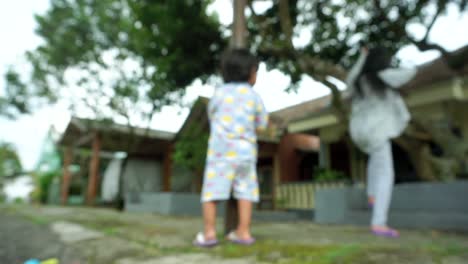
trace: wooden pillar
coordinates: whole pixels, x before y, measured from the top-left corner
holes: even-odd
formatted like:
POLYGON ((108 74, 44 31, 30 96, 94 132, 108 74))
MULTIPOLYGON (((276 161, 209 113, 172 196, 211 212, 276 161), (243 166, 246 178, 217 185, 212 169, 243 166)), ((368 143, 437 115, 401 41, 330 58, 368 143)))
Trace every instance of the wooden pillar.
POLYGON ((350 159, 351 175, 350 175, 353 182, 358 181, 359 177, 359 172, 360 174, 359 167, 359 153, 357 148, 351 143, 352 144, 348 144, 348 149, 350 153, 349 158, 350 159))
MULTIPOLYGON (((465 144, 468 143, 468 119, 467 115, 462 113, 465 113, 464 107, 466 107, 466 103, 464 101, 463 103, 459 103, 457 109, 456 107, 455 111, 457 114, 458 121, 460 124, 461 133, 462 137, 461 141, 465 144)), ((465 157, 463 165, 464 166, 463 171, 464 169, 463 173, 468 173, 468 153, 465 153, 465 157)))
POLYGON ((172 142, 168 147, 166 152, 165 154, 163 168, 163 191, 168 193, 171 189, 172 166, 172 164, 173 146, 172 142))
POLYGON ((322 140, 320 141, 319 158, 319 167, 325 169, 330 169, 330 145, 322 140))
POLYGON ((98 187, 99 179, 99 154, 101 146, 101 140, 100 135, 96 132, 93 137, 92 149, 92 153, 89 170, 87 199, 87 203, 90 207, 91 206, 95 204, 95 200, 98 187))
POLYGON ((273 177, 272 186, 273 184, 272 193, 272 201, 273 211, 276 207, 276 203, 277 199, 276 200, 277 195, 276 192, 277 188, 281 182, 281 170, 280 155, 280 151, 279 153, 280 148, 277 148, 277 150, 273 158, 273 177))
POLYGON ((71 178, 70 166, 72 162, 72 148, 68 146, 66 146, 64 152, 63 173, 62 183, 61 190, 61 203, 62 205, 66 205, 68 200, 69 194, 69 190, 70 186, 71 178))

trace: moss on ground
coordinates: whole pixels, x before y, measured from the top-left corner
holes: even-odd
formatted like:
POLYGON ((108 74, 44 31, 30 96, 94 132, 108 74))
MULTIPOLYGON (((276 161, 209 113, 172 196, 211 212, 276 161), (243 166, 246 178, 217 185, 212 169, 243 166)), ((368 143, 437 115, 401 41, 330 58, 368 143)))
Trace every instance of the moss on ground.
POLYGON ((408 248, 404 248, 396 246, 378 246, 358 244, 354 244, 312 245, 299 245, 275 243, 270 241, 262 241, 250 246, 242 246, 230 244, 223 245, 213 251, 216 254, 225 258, 231 258, 254 257, 260 262, 275 263, 289 263, 293 264, 300 263, 333 264, 352 264, 356 263, 367 264, 388 260, 389 261, 384 263, 426 263, 421 261, 430 260, 434 263, 441 263, 443 258, 449 256, 464 256, 468 253, 468 248, 461 247, 456 245, 445 245, 432 243, 428 245, 408 248))
POLYGON ((315 263, 319 264, 338 263, 356 263, 352 261, 357 258, 361 251, 361 246, 352 244, 346 245, 299 245, 283 244, 266 241, 262 241, 250 246, 244 246, 229 244, 223 245, 216 250, 216 254, 226 258, 239 258, 249 256, 255 257, 258 261, 272 263, 315 263))
POLYGON ((468 248, 460 246, 460 245, 453 243, 451 243, 443 245, 436 243, 432 243, 422 246, 421 250, 423 253, 427 253, 431 255, 436 263, 441 263, 444 258, 448 257, 452 257, 456 256, 468 258, 468 248))

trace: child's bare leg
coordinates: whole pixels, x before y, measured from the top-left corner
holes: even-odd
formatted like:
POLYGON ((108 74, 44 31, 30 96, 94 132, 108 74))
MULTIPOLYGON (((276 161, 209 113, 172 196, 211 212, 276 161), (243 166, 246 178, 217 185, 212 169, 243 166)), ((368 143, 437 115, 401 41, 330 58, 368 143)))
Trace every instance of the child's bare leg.
POLYGON ((246 240, 251 238, 250 229, 251 220, 252 212, 252 202, 248 200, 239 199, 238 201, 239 213, 239 223, 236 231, 237 235, 240 239, 246 240))
POLYGON ((215 227, 216 221, 216 202, 211 201, 209 202, 204 202, 203 205, 204 230, 204 235, 206 240, 216 239, 216 225, 215 227))

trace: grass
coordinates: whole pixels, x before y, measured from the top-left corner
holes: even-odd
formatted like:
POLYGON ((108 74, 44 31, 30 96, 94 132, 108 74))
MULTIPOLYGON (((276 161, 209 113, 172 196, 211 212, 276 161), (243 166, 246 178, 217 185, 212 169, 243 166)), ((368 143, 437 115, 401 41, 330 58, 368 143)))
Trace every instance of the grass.
POLYGON ((375 259, 382 259, 391 263, 419 263, 430 258, 435 263, 442 263, 442 259, 450 256, 455 257, 460 257, 467 256, 468 248, 453 244, 445 244, 431 243, 424 246, 405 247, 399 246, 389 246, 362 244, 343 244, 321 245, 301 245, 277 243, 269 241, 261 241, 250 247, 229 244, 223 245, 213 251, 216 254, 225 258, 235 258, 252 257, 261 262, 274 263, 289 263, 294 264, 298 263, 331 264, 352 264, 356 263, 367 264, 381 262, 375 259))
POLYGON ((431 243, 424 245, 421 249, 422 251, 427 253, 431 255, 437 263, 442 263, 442 259, 451 256, 468 257, 468 248, 460 246, 460 245, 454 243, 444 244, 431 243))
POLYGON ((314 263, 321 264, 344 263, 352 263, 361 252, 360 246, 352 244, 344 245, 300 245, 276 243, 269 241, 260 241, 251 246, 244 246, 229 244, 221 246, 215 252, 222 257, 229 258, 254 257, 259 261, 271 263, 314 263))
POLYGON ((28 219, 34 223, 40 225, 47 225, 51 223, 48 219, 43 217, 37 216, 26 216, 27 218, 28 219))
POLYGON ((47 225, 51 223, 50 219, 46 218, 41 216, 24 213, 12 206, 8 206, 4 208, 2 208, 6 213, 11 214, 19 215, 30 221, 35 224, 40 225, 47 225))

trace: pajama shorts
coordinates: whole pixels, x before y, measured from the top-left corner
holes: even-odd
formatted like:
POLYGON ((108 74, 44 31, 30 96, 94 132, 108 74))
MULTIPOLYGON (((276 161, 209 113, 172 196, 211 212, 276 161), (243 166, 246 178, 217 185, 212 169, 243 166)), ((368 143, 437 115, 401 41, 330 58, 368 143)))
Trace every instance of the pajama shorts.
POLYGON ((253 161, 211 161, 206 164, 202 191, 201 202, 217 201, 222 200, 229 200, 232 189, 234 198, 238 200, 240 199, 255 202, 259 202, 259 192, 256 168, 256 163, 253 161))

